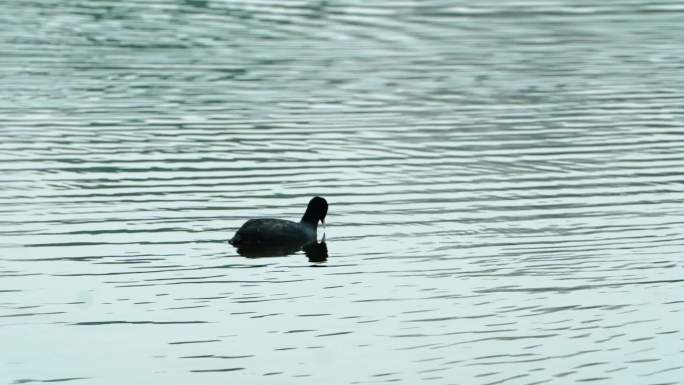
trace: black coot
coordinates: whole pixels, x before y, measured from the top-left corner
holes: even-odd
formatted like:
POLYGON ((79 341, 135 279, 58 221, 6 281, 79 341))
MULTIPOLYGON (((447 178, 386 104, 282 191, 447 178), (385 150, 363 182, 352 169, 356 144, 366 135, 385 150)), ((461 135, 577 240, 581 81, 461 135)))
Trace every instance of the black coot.
POLYGON ((250 219, 240 227, 229 243, 241 250, 279 249, 288 250, 292 249, 296 251, 304 245, 311 242, 315 242, 317 237, 317 226, 319 221, 325 224, 324 220, 327 213, 328 205, 325 199, 318 197, 314 197, 310 201, 300 222, 269 218, 250 219))

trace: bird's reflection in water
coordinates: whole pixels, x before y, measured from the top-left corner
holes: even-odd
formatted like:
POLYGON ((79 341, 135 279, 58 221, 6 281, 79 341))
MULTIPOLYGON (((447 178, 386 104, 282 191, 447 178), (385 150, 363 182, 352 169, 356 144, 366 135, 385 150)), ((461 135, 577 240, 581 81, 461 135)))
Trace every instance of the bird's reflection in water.
POLYGON ((238 248, 237 250, 238 254, 247 258, 281 257, 293 254, 303 250, 309 261, 313 263, 319 263, 326 262, 328 258, 328 251, 324 236, 320 243, 315 241, 303 245, 295 244, 279 245, 271 247, 249 248, 238 248))
POLYGON ((327 245, 324 238, 320 243, 316 242, 312 242, 303 246, 303 250, 308 258, 309 262, 315 263, 319 263, 326 262, 328 257, 328 252, 327 245))

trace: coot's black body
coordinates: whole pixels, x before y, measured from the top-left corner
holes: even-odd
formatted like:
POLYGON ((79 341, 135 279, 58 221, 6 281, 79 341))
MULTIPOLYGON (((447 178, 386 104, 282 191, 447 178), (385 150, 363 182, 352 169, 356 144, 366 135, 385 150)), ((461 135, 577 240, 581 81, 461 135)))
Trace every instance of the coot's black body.
POLYGON ((316 227, 281 219, 263 218, 258 219, 251 219, 242 225, 235 235, 229 242, 235 246, 264 245, 274 245, 287 243, 302 244, 316 238, 316 227))
POLYGON ((279 249, 288 250, 292 249, 296 251, 307 243, 316 241, 317 233, 317 226, 319 221, 323 223, 326 215, 328 206, 326 200, 320 197, 314 197, 309 203, 306 211, 300 222, 296 222, 279 219, 266 218, 254 219, 249 220, 240 227, 229 243, 241 250, 279 249))

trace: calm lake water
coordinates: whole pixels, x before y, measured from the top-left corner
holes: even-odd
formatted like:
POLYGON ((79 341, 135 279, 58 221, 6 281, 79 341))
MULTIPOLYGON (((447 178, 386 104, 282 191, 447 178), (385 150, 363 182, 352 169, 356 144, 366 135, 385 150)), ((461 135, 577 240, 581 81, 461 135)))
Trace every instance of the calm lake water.
POLYGON ((5 0, 0 23, 0 384, 67 382, 77 384, 359 384, 394 382, 409 384, 684 384, 684 5, 679 1, 587 1, 553 0, 464 2, 432 1, 165 1, 5 0), (310 262, 304 252, 285 257, 247 259, 226 242, 247 217, 267 216, 298 220, 314 194, 328 198, 327 262, 310 262))

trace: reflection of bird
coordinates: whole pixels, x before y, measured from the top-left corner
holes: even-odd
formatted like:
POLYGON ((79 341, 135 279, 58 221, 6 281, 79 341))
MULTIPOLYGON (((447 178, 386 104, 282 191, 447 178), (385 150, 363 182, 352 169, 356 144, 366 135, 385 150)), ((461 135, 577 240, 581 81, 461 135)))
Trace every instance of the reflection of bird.
POLYGON ((303 250, 308 258, 309 262, 315 263, 319 263, 327 261, 328 256, 328 252, 327 245, 325 241, 325 235, 320 243, 316 242, 312 242, 307 244, 303 246, 303 250))
POLYGON ((233 246, 237 247, 239 251, 247 251, 251 254, 262 254, 261 251, 276 250, 281 250, 287 253, 297 251, 305 244, 316 241, 318 221, 325 223, 324 219, 327 213, 328 206, 326 200, 320 197, 314 197, 310 201, 300 223, 285 220, 268 218, 252 219, 244 223, 229 242, 233 246))
POLYGON ((326 242, 324 240, 320 243, 313 241, 302 245, 282 245, 278 247, 245 248, 238 248, 237 250, 240 255, 247 258, 253 258, 276 257, 285 256, 303 250, 309 261, 313 263, 319 263, 326 262, 328 257, 328 251, 326 242))

